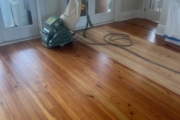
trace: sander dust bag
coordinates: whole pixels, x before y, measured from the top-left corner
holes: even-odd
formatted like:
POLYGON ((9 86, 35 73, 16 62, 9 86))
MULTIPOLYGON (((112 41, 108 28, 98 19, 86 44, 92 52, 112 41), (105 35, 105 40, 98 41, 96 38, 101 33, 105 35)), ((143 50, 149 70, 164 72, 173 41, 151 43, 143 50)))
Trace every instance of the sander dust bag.
POLYGON ((64 14, 61 15, 60 18, 63 22, 64 25, 67 29, 72 30, 76 27, 76 25, 78 22, 80 18, 81 11, 81 7, 82 3, 81 0, 70 0, 68 5, 64 13, 64 14))

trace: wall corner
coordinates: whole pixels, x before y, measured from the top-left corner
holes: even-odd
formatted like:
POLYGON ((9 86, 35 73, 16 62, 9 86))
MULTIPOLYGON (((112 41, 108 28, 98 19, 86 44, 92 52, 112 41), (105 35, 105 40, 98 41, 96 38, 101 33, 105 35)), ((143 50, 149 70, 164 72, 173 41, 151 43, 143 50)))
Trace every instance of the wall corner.
POLYGON ((163 36, 165 31, 165 25, 159 24, 158 24, 156 32, 156 34, 163 36))

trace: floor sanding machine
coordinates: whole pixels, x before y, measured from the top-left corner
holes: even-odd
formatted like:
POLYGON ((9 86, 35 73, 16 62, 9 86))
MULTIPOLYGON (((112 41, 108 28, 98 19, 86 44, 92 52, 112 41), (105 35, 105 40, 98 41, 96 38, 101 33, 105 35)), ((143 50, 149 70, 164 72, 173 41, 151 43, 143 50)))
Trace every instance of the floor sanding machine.
MULTIPOLYGON (((49 18, 45 23, 46 23, 46 27, 42 30, 42 41, 43 45, 47 47, 47 48, 51 48, 59 46, 63 46, 73 41, 73 37, 74 33, 72 32, 78 22, 80 18, 81 10, 85 9, 86 7, 87 18, 87 22, 86 27, 83 32, 84 37, 86 37, 86 31, 93 26, 91 22, 90 17, 88 14, 88 0, 70 0, 68 5, 66 9, 64 14, 61 15, 60 18, 54 16, 49 18)), ((133 41, 131 40, 129 35, 121 33, 112 33, 105 35, 103 39, 105 43, 90 43, 86 41, 79 37, 81 40, 88 44, 93 45, 109 45, 107 44, 113 45, 116 47, 118 47, 126 51, 151 63, 164 68, 166 69, 174 72, 180 74, 180 71, 175 70, 162 65, 148 59, 131 50, 126 48, 127 47, 129 47, 133 45, 133 41), (116 40, 125 40, 129 42, 127 45, 114 42, 114 41, 118 41, 116 40)))
POLYGON ((51 48, 59 46, 64 46, 64 45, 69 43, 73 41, 73 37, 74 33, 73 30, 76 26, 80 18, 81 10, 84 10, 85 8, 87 15, 87 21, 86 28, 83 33, 85 37, 86 33, 86 31, 89 27, 93 27, 93 26, 91 22, 90 18, 88 14, 88 0, 70 0, 64 14, 63 14, 59 17, 61 18, 53 16, 49 18, 45 21, 46 25, 46 27, 41 31, 42 35, 42 41, 43 45, 47 47, 47 48, 51 48))

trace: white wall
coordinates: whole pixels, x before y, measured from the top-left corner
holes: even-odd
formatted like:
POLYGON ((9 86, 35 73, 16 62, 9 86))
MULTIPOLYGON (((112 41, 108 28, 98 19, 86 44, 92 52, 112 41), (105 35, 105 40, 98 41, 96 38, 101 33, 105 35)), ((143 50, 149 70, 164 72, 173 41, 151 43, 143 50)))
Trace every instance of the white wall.
POLYGON ((162 11, 160 18, 160 19, 159 23, 163 25, 166 25, 167 17, 170 4, 171 0, 164 0, 162 11))
MULTIPOLYGON (((46 17, 47 18, 52 15, 57 15, 59 16, 62 12, 64 8, 61 8, 60 5, 61 5, 61 1, 64 2, 67 0, 44 0, 45 4, 44 3, 45 7, 45 11, 46 17)), ((121 8, 121 12, 129 11, 139 9, 140 5, 142 1, 143 0, 122 0, 121 4, 122 4, 121 8)))
MULTIPOLYGON (((164 0, 163 3, 162 11, 161 14, 159 22, 161 25, 166 25, 166 23, 168 11, 170 4, 171 0, 164 0)), ((139 4, 139 9, 144 9, 142 8, 143 6, 143 0, 138 0, 140 1, 139 4)), ((144 0, 144 1, 145 1, 146 0, 144 0)))
POLYGON ((121 12, 132 11, 130 10, 135 10, 139 9, 139 5, 141 0, 122 0, 122 3, 121 12))
POLYGON ((139 0, 139 9, 142 9, 143 4, 143 0, 139 0))
POLYGON ((121 6, 120 21, 122 21, 138 17, 140 16, 140 9, 142 5, 142 0, 121 0, 122 2, 121 6))
POLYGON ((60 0, 44 0, 45 4, 44 3, 45 7, 45 18, 48 18, 53 15, 58 16, 60 16, 61 12, 61 8, 60 4, 61 6, 60 0))
POLYGON ((170 5, 171 0, 164 0, 163 5, 162 12, 160 18, 159 25, 158 25, 156 33, 160 35, 163 35, 165 30, 166 21, 167 21, 168 12, 170 5))
POLYGON ((45 20, 51 16, 55 15, 56 16, 60 16, 62 14, 63 8, 64 10, 65 8, 67 6, 61 7, 62 2, 66 2, 66 0, 38 0, 36 1, 37 5, 39 18, 40 28, 41 30, 45 25, 45 20))
POLYGON ((3 43, 2 37, 0 33, 0 44, 3 43))
MULTIPOLYGON (((0 22, 0 44, 3 43, 2 34, 1 28, 3 28, 3 24, 4 23, 0 22)), ((0 21, 3 21, 2 17, 2 13, 0 8, 0 21)))
MULTIPOLYGON (((116 6, 120 6, 122 7, 118 7, 120 12, 119 14, 116 10, 115 15, 119 15, 120 16, 115 16, 115 21, 119 21, 132 18, 138 16, 138 12, 140 12, 138 10, 142 1, 143 0, 115 0, 116 2, 116 6), (123 13, 126 12, 128 13, 123 13)), ((60 7, 60 5, 65 3, 67 1, 65 0, 44 0, 45 3, 44 4, 45 14, 44 12, 45 16, 45 20, 46 19, 50 16, 53 15, 60 16, 64 11, 66 6, 63 7, 65 8, 60 7)), ((43 20, 42 22, 44 22, 43 20)), ((116 8, 117 10, 117 7, 116 8)))
MULTIPOLYGON (((133 18, 136 17, 138 17, 139 8, 140 8, 142 0, 114 0, 116 1, 115 8, 116 9, 115 14, 115 21, 120 21, 133 18)), ((40 28, 43 28, 44 24, 44 21, 49 17, 53 15, 58 16, 60 16, 64 11, 66 7, 66 6, 61 7, 61 4, 65 4, 67 1, 65 0, 38 0, 40 3, 41 4, 43 3, 39 9, 41 9, 42 10, 38 13, 41 14, 41 18, 39 19, 41 19, 40 23, 41 21, 41 25, 42 27, 40 28), (43 2, 41 1, 44 1, 44 3, 43 2)))

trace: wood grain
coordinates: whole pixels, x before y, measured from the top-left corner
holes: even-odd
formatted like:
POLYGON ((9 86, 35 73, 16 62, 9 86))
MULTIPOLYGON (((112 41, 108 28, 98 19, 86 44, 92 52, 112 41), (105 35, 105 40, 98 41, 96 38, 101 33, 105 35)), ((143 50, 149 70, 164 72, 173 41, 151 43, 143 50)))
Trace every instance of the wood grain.
MULTIPOLYGON (((5 46, 0 47, 0 119, 3 120, 84 120, 180 120, 180 102, 179 75, 151 64, 125 51, 111 46, 90 46, 76 40, 69 44, 63 47, 59 47, 52 49, 48 49, 42 46, 40 39, 33 40, 5 46)), ((179 70, 179 62, 180 58, 179 54, 179 50, 177 46, 163 42, 163 37, 157 36, 153 33, 157 23, 140 19, 134 19, 126 21, 108 24, 90 29, 87 34, 88 41, 101 41, 103 36, 107 33, 112 32, 125 32, 130 34, 135 44, 132 48, 128 48, 148 58, 173 68, 179 70)))

